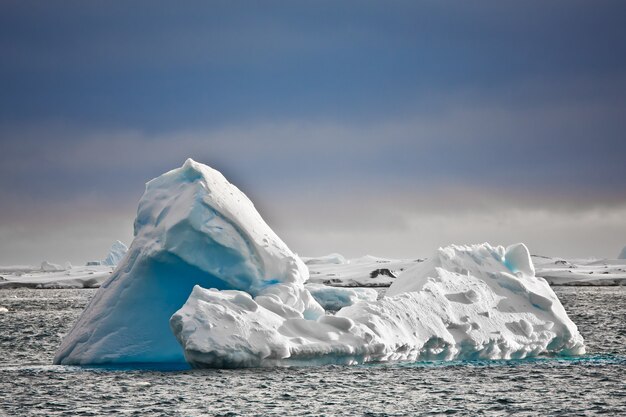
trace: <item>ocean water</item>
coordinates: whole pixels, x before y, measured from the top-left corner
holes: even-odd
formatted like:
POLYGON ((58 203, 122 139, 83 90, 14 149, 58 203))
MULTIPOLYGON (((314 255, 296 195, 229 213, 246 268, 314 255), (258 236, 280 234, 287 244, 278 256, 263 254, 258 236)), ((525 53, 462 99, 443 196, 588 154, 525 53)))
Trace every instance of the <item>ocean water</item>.
POLYGON ((9 313, 0 313, 0 416, 139 416, 152 415, 175 416, 230 416, 247 415, 270 416, 305 415, 309 416, 508 415, 626 415, 626 287, 556 287, 555 291, 585 338, 589 353, 583 357, 566 359, 543 358, 534 360, 398 364, 238 370, 182 370, 176 371, 91 369, 50 365, 61 338, 78 317, 95 290, 0 290, 0 306, 8 308, 9 313))

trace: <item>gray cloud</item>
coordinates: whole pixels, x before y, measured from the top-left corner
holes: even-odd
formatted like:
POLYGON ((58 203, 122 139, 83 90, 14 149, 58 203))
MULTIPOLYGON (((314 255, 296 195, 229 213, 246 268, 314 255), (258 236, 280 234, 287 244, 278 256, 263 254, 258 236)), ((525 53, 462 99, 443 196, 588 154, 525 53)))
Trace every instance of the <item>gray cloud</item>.
POLYGON ((105 251, 114 238, 129 240, 133 214, 145 182, 191 157, 214 166, 251 196, 266 218, 294 248, 307 254, 337 250, 352 256, 367 252, 392 256, 422 256, 442 243, 472 241, 529 241, 533 250, 554 254, 611 256, 624 242, 623 206, 626 198, 626 140, 626 52, 623 2, 604 1, 591 5, 583 1, 506 3, 491 1, 470 4, 445 2, 266 2, 259 4, 228 2, 194 2, 175 7, 159 2, 104 3, 11 1, 0 4, 0 231, 0 262, 87 259, 105 251))
POLYGON ((8 148, 0 172, 2 196, 2 262, 34 261, 54 255, 86 259, 92 252, 104 252, 112 239, 122 238, 129 240, 134 209, 147 180, 181 164, 189 156, 220 169, 252 198, 268 221, 297 250, 307 255, 337 250, 351 256, 368 253, 391 256, 426 256, 431 249, 450 243, 489 241, 500 243, 527 241, 536 252, 573 256, 611 256, 626 230, 624 175, 620 139, 601 131, 604 121, 619 117, 620 108, 596 103, 562 104, 525 109, 467 105, 467 98, 457 99, 447 112, 362 124, 314 123, 306 121, 267 122, 207 130, 191 130, 153 135, 134 130, 94 131, 58 125, 2 132, 17 139, 8 148))

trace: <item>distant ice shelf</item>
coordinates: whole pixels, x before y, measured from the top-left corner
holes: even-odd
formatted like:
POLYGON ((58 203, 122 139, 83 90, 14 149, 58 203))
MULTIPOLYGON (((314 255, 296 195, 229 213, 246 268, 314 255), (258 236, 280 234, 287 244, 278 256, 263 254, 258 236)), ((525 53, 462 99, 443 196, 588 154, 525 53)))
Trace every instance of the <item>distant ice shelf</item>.
POLYGON ((100 265, 96 266, 73 266, 69 265, 58 270, 43 270, 39 268, 23 266, 18 269, 11 267, 4 267, 0 266, 0 290, 5 289, 25 288, 42 289, 68 289, 97 288, 113 273, 114 267, 100 265))
POLYGON ((18 266, 0 266, 0 289, 26 288, 43 289, 65 289, 88 288, 98 288, 108 278, 125 255, 128 249, 121 241, 115 241, 104 261, 89 262, 84 266, 73 266, 70 262, 66 262, 64 266, 58 265, 44 260, 39 267, 22 265, 18 266))
MULTIPOLYGON (((360 258, 346 259, 341 263, 325 262, 326 257, 314 258, 305 258, 310 272, 310 282, 340 287, 389 287, 403 271, 423 262, 426 258, 404 259, 381 258, 370 256, 365 256, 360 258)), ((550 285, 587 286, 612 286, 626 285, 626 259, 569 259, 537 255, 532 255, 532 260, 536 270, 536 276, 545 278, 550 285)))
MULTIPOLYGON (((334 253, 333 257, 303 258, 310 274, 309 283, 342 288, 370 288, 389 287, 402 272, 425 260, 425 258, 407 259, 396 259, 368 256, 352 259, 348 259, 334 253), (341 258, 343 262, 334 262, 341 258)), ((570 259, 537 255, 531 255, 536 271, 536 276, 544 278, 553 286, 626 286, 626 259, 570 259)), ((0 266, 0 289, 23 288, 51 289, 68 288, 98 288, 109 276, 114 268, 99 262, 95 265, 79 266, 66 265, 59 271, 44 271, 38 266, 17 265, 13 266, 0 266)))

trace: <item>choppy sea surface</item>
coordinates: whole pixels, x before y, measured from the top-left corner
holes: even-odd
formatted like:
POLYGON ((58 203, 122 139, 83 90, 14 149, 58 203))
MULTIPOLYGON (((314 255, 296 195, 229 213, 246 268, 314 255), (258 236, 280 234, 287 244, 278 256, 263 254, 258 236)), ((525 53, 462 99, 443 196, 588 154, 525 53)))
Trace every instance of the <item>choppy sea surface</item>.
POLYGON ((537 360, 429 363, 230 370, 189 370, 175 371, 92 369, 50 365, 61 339, 78 317, 95 290, 43 290, 21 289, 0 291, 0 305, 10 311, 0 314, 0 416, 141 416, 152 415, 175 416, 234 416, 243 415, 276 416, 300 415, 315 416, 356 415, 373 416, 440 415, 626 415, 626 287, 556 287, 555 291, 585 338, 589 354, 582 357, 565 359, 542 358, 537 360))

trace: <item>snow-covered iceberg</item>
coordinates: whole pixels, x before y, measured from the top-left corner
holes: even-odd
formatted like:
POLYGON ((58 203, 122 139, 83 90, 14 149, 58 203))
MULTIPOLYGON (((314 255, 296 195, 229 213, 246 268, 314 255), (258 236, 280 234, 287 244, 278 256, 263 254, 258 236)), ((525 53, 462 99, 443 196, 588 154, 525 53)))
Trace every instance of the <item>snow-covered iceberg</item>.
POLYGON ((111 266, 117 266, 121 261, 128 251, 128 247, 121 241, 117 240, 111 247, 107 256, 101 263, 102 265, 111 266))
POLYGON ((127 254, 114 273, 100 288, 73 328, 63 340, 54 360, 58 364, 155 363, 179 363, 185 361, 182 349, 169 328, 169 319, 187 300, 195 285, 222 290, 237 289, 253 295, 269 310, 280 311, 283 315, 313 319, 324 314, 323 310, 303 287, 309 273, 306 266, 278 237, 263 220, 249 199, 217 171, 189 159, 182 167, 171 171, 147 183, 145 192, 139 204, 135 225, 135 236, 127 254))
POLYGON ((575 355, 584 353, 583 339, 556 296, 545 280, 536 277, 525 245, 514 245, 506 249, 483 244, 468 247, 456 246, 441 249, 427 261, 402 274, 390 288, 387 296, 378 301, 361 301, 340 310, 334 315, 326 315, 314 320, 275 314, 245 292, 208 290, 196 287, 185 305, 171 319, 172 328, 185 349, 187 360, 195 367, 230 367, 293 364, 361 363, 372 361, 389 361, 495 359, 523 358, 543 354, 575 355))
POLYGON ((61 266, 44 260, 41 264, 41 271, 46 272, 57 272, 62 271, 65 269, 61 266))
POLYGON ((338 289, 306 284, 309 272, 305 264, 276 235, 263 220, 248 198, 216 171, 189 159, 184 165, 149 182, 138 208, 133 242, 118 268, 99 290, 56 353, 55 364, 156 363, 188 363, 195 367, 232 367, 294 364, 359 363, 371 361, 523 358, 540 354, 581 354, 584 350, 583 340, 545 280, 536 278, 526 246, 519 244, 506 249, 486 244, 466 247, 456 246, 440 249, 432 258, 402 271, 388 291, 388 295, 379 300, 374 290, 338 289), (320 302, 330 311, 342 307, 335 315, 324 311, 320 302))

